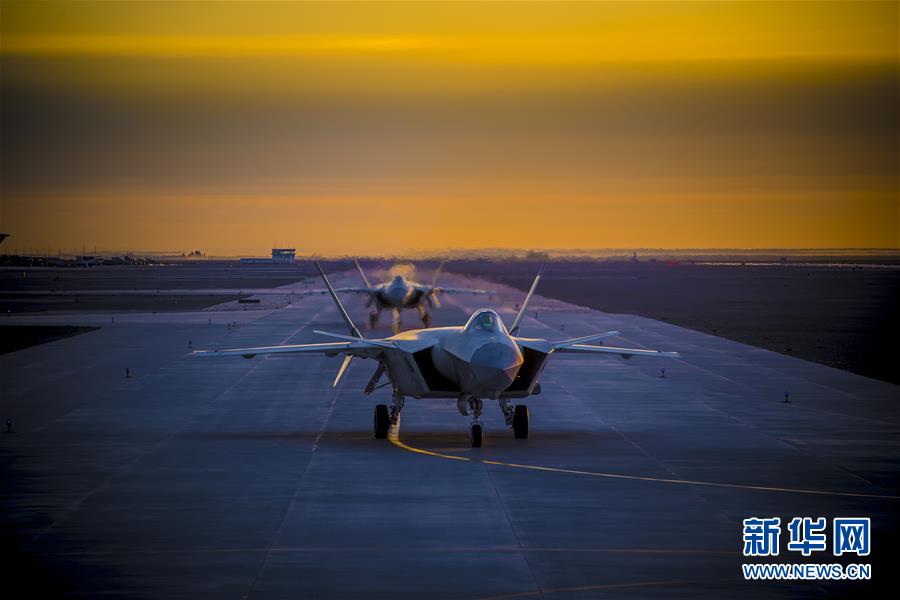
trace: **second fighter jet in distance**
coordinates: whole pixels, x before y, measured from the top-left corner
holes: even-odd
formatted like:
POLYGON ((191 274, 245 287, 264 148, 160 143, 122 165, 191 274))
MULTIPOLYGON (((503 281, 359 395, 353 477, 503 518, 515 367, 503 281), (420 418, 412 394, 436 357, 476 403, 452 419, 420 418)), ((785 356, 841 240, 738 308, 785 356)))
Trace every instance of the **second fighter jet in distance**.
POLYGON ((378 404, 374 410, 374 437, 385 439, 391 426, 397 427, 406 397, 455 399, 460 414, 471 417, 470 437, 473 448, 482 446, 483 428, 480 420, 484 399, 496 401, 516 439, 528 438, 529 414, 526 404, 511 405, 511 401, 541 393, 540 375, 552 354, 585 353, 617 355, 627 358, 638 356, 680 358, 676 352, 591 345, 587 343, 619 335, 617 330, 554 342, 543 339, 519 337, 518 332, 529 303, 541 278, 539 271, 509 330, 495 311, 484 308, 475 311, 463 326, 413 330, 378 339, 366 339, 351 320, 321 267, 315 264, 348 329, 349 335, 319 331, 314 332, 341 340, 325 343, 198 351, 194 355, 201 357, 241 356, 248 358, 266 354, 315 352, 333 356, 343 354, 345 358, 333 382, 335 387, 353 358, 372 359, 378 364, 363 393, 367 395, 386 384, 392 387, 392 405, 378 404), (378 385, 386 374, 388 383, 378 385))
MULTIPOLYGON (((401 312, 405 309, 416 309, 425 328, 430 327, 431 319, 429 309, 440 308, 441 304, 439 298, 440 294, 481 294, 488 295, 492 293, 486 290, 445 287, 436 285, 443 263, 435 270, 430 285, 413 281, 401 274, 395 274, 389 282, 372 285, 358 261, 354 262, 365 287, 341 287, 333 289, 338 293, 355 293, 367 296, 366 307, 370 309, 369 316, 369 325, 372 330, 378 325, 382 310, 390 310, 392 315, 392 332, 398 333, 401 323, 401 312)), ((305 293, 327 293, 327 290, 313 290, 305 293)))

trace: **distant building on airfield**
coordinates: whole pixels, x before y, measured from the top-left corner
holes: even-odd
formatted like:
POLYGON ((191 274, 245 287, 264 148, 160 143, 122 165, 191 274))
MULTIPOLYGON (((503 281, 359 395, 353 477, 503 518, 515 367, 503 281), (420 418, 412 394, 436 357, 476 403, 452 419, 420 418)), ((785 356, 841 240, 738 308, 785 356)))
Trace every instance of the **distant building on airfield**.
POLYGON ((294 264, 295 260, 296 250, 295 248, 273 248, 271 252, 271 258, 255 257, 248 257, 239 259, 241 264, 294 264))
POLYGON ((296 248, 272 248, 272 262, 276 264, 293 264, 295 261, 296 248))

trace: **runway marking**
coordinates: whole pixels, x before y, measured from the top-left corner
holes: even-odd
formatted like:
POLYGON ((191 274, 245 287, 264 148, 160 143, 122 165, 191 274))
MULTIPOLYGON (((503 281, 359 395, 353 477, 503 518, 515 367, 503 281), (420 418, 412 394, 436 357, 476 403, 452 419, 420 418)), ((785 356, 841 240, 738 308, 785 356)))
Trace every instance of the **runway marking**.
MULTIPOLYGON (((474 459, 435 452, 419 448, 411 447, 400 441, 398 435, 392 431, 389 433, 388 440, 394 445, 404 450, 415 453, 437 457, 447 459, 462 461, 471 461, 474 459)), ((502 463, 488 463, 491 464, 504 464, 502 463)), ((481 463, 486 461, 477 461, 481 463)))
POLYGON ((533 566, 518 530, 510 515, 509 507, 506 501, 497 486, 492 470, 485 466, 484 471, 495 495, 499 506, 502 510, 510 530, 519 548, 519 552, 522 560, 527 568, 536 589, 539 595, 543 597, 543 588, 539 577, 535 574, 535 570, 533 566))
POLYGON ((394 446, 410 452, 439 458, 472 462, 518 469, 615 479, 696 486, 717 487, 760 491, 846 497, 851 497, 896 500, 900 500, 900 496, 819 490, 766 486, 736 484, 683 479, 665 478, 579 470, 513 463, 465 457, 437 452, 411 446, 400 441, 398 435, 391 433, 388 439, 394 446))
MULTIPOLYGON (((272 537, 268 552, 266 552, 252 581, 243 597, 246 598, 253 593, 255 587, 258 583, 268 563, 272 548, 275 547, 275 542, 280 536, 290 513, 298 499, 305 479, 315 459, 319 444, 333 414, 337 401, 343 390, 346 379, 337 388, 332 390, 332 396, 330 404, 318 433, 311 448, 310 455, 299 478, 290 501, 285 508, 280 522, 272 537)), ((328 310, 329 306, 317 313, 299 329, 294 332, 291 336, 281 343, 285 343, 304 328, 310 326, 314 319, 318 320, 319 315, 328 310)), ((327 356, 317 357, 318 361, 327 361, 327 356)))

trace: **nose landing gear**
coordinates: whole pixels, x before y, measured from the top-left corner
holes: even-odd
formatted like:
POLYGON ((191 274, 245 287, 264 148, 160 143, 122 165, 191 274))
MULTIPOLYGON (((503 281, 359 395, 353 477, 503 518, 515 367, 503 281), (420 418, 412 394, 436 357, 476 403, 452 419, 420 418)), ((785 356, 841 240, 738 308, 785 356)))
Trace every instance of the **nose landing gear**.
POLYGON ((457 405, 459 411, 463 416, 467 416, 471 415, 470 438, 472 448, 481 448, 483 440, 483 428, 479 420, 482 413, 483 404, 481 399, 472 396, 466 397, 463 396, 458 400, 457 405))

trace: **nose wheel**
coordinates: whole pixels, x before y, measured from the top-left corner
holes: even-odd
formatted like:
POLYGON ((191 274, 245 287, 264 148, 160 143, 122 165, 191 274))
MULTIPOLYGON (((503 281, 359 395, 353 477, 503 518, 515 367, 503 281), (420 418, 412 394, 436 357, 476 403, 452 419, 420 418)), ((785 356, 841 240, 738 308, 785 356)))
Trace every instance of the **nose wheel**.
POLYGON ((474 448, 481 448, 483 439, 483 427, 480 422, 483 406, 482 400, 473 396, 461 396, 457 403, 457 407, 460 413, 464 416, 471 416, 470 435, 471 446, 474 448))

